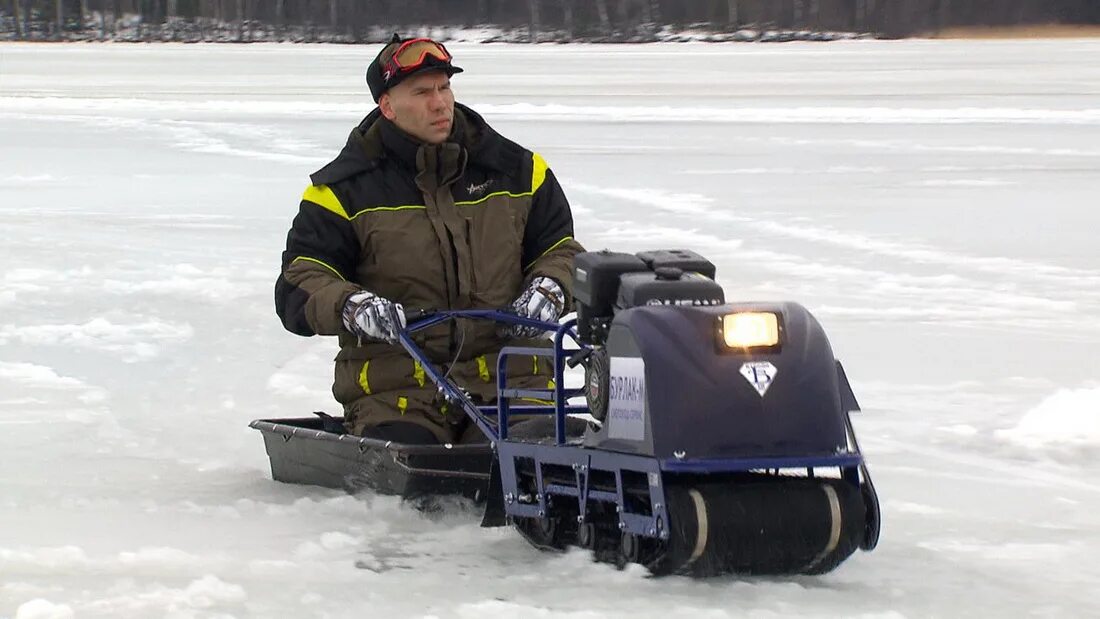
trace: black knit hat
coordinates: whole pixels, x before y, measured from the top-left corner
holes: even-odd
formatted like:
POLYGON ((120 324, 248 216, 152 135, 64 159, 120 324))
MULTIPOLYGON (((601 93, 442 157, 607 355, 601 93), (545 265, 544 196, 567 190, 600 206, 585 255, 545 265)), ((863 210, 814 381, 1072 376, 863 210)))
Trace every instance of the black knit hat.
POLYGON ((455 66, 449 61, 444 61, 430 55, 426 56, 422 65, 410 71, 392 73, 387 80, 383 69, 394 53, 403 42, 411 40, 411 38, 401 38, 396 32, 390 41, 379 53, 369 65, 366 71, 366 80, 374 101, 378 102, 380 98, 386 91, 412 75, 429 70, 443 70, 449 76, 464 71, 459 67, 455 66))

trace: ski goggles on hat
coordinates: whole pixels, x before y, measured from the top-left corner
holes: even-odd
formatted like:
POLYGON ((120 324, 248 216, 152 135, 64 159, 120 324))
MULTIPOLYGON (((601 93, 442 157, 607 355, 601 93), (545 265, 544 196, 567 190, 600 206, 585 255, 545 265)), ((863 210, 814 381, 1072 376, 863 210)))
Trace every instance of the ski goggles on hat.
POLYGON ((437 65, 450 66, 452 56, 442 44, 427 38, 414 38, 401 43, 385 64, 383 72, 384 78, 387 82, 397 75, 414 71, 426 65, 430 66, 437 65))

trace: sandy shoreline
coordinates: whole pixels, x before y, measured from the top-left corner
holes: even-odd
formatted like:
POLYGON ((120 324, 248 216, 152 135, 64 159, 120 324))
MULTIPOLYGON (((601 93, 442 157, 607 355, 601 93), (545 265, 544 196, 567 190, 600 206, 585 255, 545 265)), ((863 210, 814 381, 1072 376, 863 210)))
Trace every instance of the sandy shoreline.
POLYGON ((929 38, 946 39, 1012 39, 1035 38, 1087 38, 1100 37, 1100 25, 1079 25, 1050 24, 1046 25, 1005 26, 991 27, 973 26, 949 28, 937 32, 929 33, 925 36, 929 38))

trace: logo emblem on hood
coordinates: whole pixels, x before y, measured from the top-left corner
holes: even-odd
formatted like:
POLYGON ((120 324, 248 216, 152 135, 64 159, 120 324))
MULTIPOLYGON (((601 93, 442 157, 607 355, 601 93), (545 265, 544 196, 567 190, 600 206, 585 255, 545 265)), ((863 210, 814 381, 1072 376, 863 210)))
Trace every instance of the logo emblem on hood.
POLYGON ((763 397, 777 375, 777 368, 769 362, 747 362, 742 365, 740 369, 740 374, 757 390, 761 397, 763 397))

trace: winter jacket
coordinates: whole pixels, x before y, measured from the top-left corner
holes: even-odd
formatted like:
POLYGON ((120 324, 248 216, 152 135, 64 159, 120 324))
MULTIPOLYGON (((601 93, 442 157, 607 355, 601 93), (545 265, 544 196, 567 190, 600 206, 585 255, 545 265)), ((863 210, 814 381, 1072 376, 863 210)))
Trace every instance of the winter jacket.
MULTIPOLYGON (((411 309, 501 308, 509 304, 534 276, 548 276, 560 283, 571 300, 573 255, 584 249, 573 239, 573 223, 568 203, 552 172, 538 155, 499 135, 473 110, 456 103, 451 140, 439 145, 420 144, 374 110, 352 133, 339 156, 312 176, 290 230, 275 291, 276 311, 287 329, 300 335, 338 335, 340 344, 333 393, 346 408, 380 399, 403 415, 411 400, 423 401, 436 393, 433 385, 425 383, 423 372, 400 347, 359 340, 345 329, 341 316, 347 296, 364 288, 411 309)), ((448 367, 459 382, 488 401, 495 395, 495 354, 505 343, 496 334, 495 324, 460 321, 419 332, 414 339, 435 363, 448 367)), ((517 361, 516 373, 546 375, 548 363, 517 361)))

